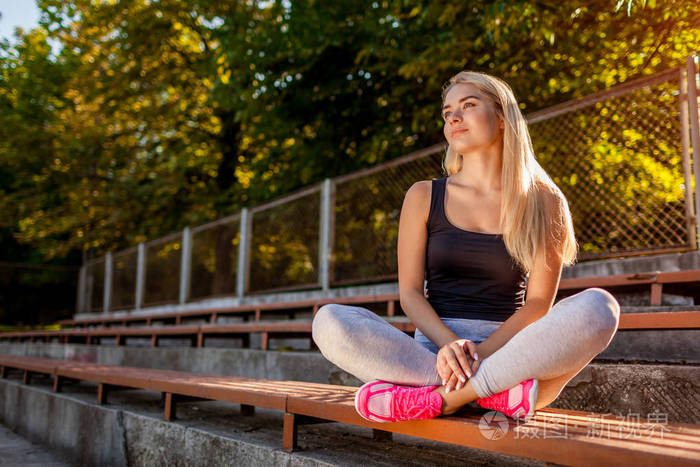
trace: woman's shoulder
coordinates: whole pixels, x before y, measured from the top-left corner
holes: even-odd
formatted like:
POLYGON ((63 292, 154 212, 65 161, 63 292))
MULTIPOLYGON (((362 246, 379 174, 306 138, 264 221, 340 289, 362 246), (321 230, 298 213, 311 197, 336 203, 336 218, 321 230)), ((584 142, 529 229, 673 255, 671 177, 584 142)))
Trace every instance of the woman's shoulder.
POLYGON ((558 187, 546 183, 540 182, 537 185, 537 195, 540 199, 548 215, 554 214, 560 211, 563 204, 566 204, 566 199, 561 191, 558 187))
POLYGON ((414 194, 414 196, 423 196, 427 195, 430 196, 432 185, 433 180, 422 180, 416 182, 408 189, 407 194, 410 193, 414 194))
POLYGON ((427 221, 429 213, 432 194, 432 180, 422 180, 414 183, 407 191, 404 200, 404 209, 410 210, 413 214, 419 214, 427 221))

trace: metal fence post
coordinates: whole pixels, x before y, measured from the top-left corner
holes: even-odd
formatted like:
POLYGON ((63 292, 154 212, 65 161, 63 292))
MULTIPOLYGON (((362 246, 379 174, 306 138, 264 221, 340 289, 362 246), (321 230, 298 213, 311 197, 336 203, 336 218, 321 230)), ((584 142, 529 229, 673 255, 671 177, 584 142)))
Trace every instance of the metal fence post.
POLYGON ((84 309, 87 313, 92 311, 92 297, 94 290, 94 267, 92 263, 88 262, 86 266, 86 273, 85 296, 84 309))
POLYGON ((186 303, 189 298, 191 264, 191 247, 192 235, 189 227, 185 227, 182 237, 181 264, 180 278, 179 301, 180 305, 186 303))
POLYGON ((242 208, 240 216, 240 235, 237 270, 237 297, 242 298, 247 290, 249 282, 248 273, 249 275, 250 230, 249 213, 247 208, 242 208))
POLYGON ((76 313, 83 313, 86 309, 85 305, 86 301, 86 292, 87 258, 87 254, 84 249, 82 252, 82 263, 79 272, 77 289, 76 306, 76 313))
POLYGON ((140 310, 142 305, 143 297, 144 284, 145 272, 145 246, 143 243, 139 243, 137 253, 136 287, 135 294, 135 309, 140 310))
POLYGON ((80 268, 79 272, 76 302, 76 313, 80 313, 84 312, 85 308, 86 288, 85 289, 86 277, 86 266, 84 261, 80 268))
POLYGON ((697 249, 697 237, 696 232, 698 219, 694 212, 693 197, 692 172, 691 165, 689 135, 689 125, 688 121, 689 115, 689 108, 687 72, 681 68, 679 79, 679 110, 681 137, 681 144, 682 162, 684 181, 684 192, 685 208, 687 223, 687 229, 689 244, 692 249, 697 249))
MULTIPOLYGON (((700 196, 698 192, 700 181, 700 134, 698 116, 697 88, 695 63, 696 55, 687 56, 688 99, 690 115, 690 131, 693 153, 693 170, 695 181, 695 213, 696 219, 700 214, 700 196)), ((700 222, 696 222, 696 229, 700 228, 700 222)))
POLYGON ((319 232, 319 259, 318 257, 319 283, 323 291, 330 289, 330 261, 331 253, 330 249, 331 227, 331 211, 332 207, 331 198, 331 194, 332 182, 328 177, 322 184, 321 194, 319 232))
POLYGON ((111 295, 112 269, 112 256, 111 252, 108 252, 105 257, 105 261, 104 268, 105 266, 104 281, 104 288, 103 311, 104 313, 108 313, 110 308, 111 295))

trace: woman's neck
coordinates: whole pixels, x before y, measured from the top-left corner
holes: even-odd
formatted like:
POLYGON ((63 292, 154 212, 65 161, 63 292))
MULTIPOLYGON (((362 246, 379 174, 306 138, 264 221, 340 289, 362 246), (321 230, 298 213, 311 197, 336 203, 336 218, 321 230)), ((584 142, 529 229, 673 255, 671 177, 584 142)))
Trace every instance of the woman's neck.
POLYGON ((489 155, 476 154, 462 156, 462 167, 460 171, 450 176, 450 182, 454 184, 471 188, 477 193, 486 195, 500 192, 502 185, 501 174, 502 176, 501 157, 493 157, 489 155))

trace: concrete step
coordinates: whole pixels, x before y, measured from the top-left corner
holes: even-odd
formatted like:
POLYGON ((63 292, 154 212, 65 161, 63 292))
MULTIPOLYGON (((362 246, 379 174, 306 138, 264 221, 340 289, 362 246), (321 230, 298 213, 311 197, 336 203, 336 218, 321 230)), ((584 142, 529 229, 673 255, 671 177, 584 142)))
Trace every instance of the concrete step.
POLYGON ((588 411, 598 413, 610 413, 623 417, 638 417, 645 421, 648 417, 658 416, 666 420, 696 424, 700 424, 700 365, 629 364, 613 363, 592 363, 586 367, 568 383, 559 396, 550 406, 556 408, 588 411))
POLYGON ((14 431, 0 423, 0 466, 5 467, 69 467, 75 464, 70 462, 63 456, 59 455, 51 450, 40 444, 34 443, 15 433, 14 431))
MULTIPOLYGON (((19 344, 0 344, 0 354, 19 355, 85 361, 97 363, 217 374, 359 386, 362 382, 330 363, 318 352, 300 351, 286 352, 243 349, 151 348, 23 343, 19 344)), ((700 364, 619 363, 600 359, 590 364, 569 382, 552 406, 559 408, 626 415, 630 413, 645 417, 656 412, 665 414, 669 421, 700 423, 700 364)))

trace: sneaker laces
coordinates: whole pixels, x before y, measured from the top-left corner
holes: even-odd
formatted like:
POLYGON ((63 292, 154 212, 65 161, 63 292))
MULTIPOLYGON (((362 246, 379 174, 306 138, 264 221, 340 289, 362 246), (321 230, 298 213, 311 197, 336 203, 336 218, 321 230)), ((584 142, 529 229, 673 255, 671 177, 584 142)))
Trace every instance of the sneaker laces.
POLYGON ((415 388, 395 388, 393 396, 393 415, 398 420, 409 420, 433 418, 439 415, 441 411, 442 399, 438 394, 438 398, 432 397, 432 392, 436 385, 431 387, 415 388))

